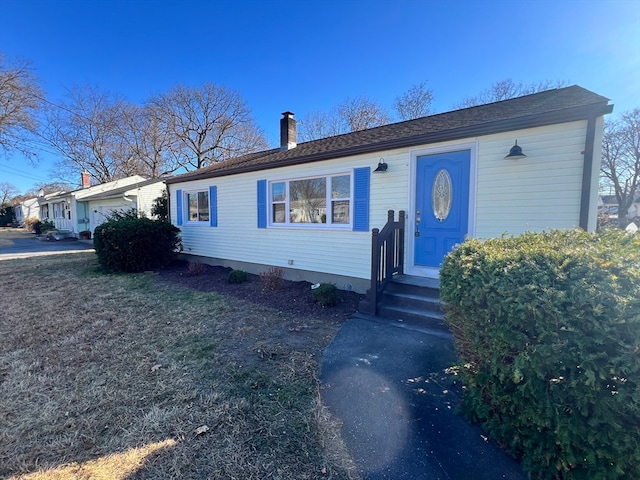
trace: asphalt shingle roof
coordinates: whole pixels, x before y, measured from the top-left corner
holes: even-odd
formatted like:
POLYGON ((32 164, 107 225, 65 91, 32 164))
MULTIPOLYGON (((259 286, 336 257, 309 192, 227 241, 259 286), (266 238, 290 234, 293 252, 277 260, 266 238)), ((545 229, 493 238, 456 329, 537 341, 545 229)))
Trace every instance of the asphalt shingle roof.
POLYGON ((131 190, 135 190, 142 187, 156 183, 161 182, 165 180, 164 178, 154 178, 131 184, 125 186, 110 190, 83 197, 80 201, 87 201, 94 200, 111 198, 116 197, 125 193, 131 190))
POLYGON ((613 106, 608 104, 609 99, 575 85, 483 105, 448 112, 298 144, 295 148, 284 151, 278 148, 254 153, 220 162, 198 170, 166 179, 168 184, 304 163, 390 149, 436 142, 570 121, 587 118, 591 115, 603 115, 612 111, 613 106))

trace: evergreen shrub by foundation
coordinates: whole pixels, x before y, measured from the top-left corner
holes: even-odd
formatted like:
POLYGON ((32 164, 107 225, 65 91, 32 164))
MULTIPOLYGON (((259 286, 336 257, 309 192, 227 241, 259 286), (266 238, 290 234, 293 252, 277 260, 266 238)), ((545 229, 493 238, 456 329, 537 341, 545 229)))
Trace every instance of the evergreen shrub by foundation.
POLYGON ((337 295, 337 287, 333 284, 325 283, 321 283, 317 288, 311 290, 314 301, 321 306, 326 307, 336 306, 338 298, 337 295))
POLYGON ((612 230, 594 234, 577 231, 526 234, 516 238, 465 241, 446 258, 440 273, 441 297, 446 304, 446 320, 451 330, 462 365, 459 369, 464 388, 462 411, 468 419, 480 423, 491 436, 522 461, 523 466, 535 479, 640 479, 640 236, 612 230))
POLYGON ((146 218, 140 218, 134 213, 119 213, 109 217, 107 221, 95 229, 94 236, 94 247, 100 263, 106 269, 112 271, 135 272, 156 269, 166 265, 172 261, 181 245, 179 234, 180 230, 170 223, 146 218))
POLYGON ((228 278, 227 280, 229 284, 237 284, 242 283, 248 280, 248 275, 245 271, 241 270, 231 270, 229 273, 228 278))

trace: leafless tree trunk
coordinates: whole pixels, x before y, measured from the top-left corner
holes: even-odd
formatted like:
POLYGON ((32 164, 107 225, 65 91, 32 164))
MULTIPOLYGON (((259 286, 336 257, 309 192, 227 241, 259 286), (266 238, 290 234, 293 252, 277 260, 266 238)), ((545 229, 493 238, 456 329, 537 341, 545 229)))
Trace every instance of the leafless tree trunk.
POLYGON ((640 172, 640 108, 636 108, 623 113, 618 121, 613 120, 605 122, 602 153, 601 174, 613 187, 618 203, 618 217, 621 225, 627 223, 628 212, 639 190, 640 172))
POLYGON ((36 155, 30 146, 39 126, 37 115, 43 106, 44 94, 28 62, 20 61, 10 64, 5 61, 5 57, 0 53, 0 146, 5 153, 17 152, 31 158, 36 155))

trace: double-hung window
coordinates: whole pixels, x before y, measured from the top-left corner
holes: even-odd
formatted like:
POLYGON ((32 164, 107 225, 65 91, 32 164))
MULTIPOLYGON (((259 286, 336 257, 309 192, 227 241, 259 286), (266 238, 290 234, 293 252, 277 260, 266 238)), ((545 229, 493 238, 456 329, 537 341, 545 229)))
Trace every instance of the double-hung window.
POLYGON ((184 191, 181 189, 176 190, 176 219, 177 225, 189 224, 192 225, 207 225, 214 227, 218 227, 217 200, 217 186, 211 185, 208 189, 188 190, 184 191))
POLYGON ((186 192, 187 222, 209 222, 210 215, 209 196, 209 192, 205 190, 203 191, 186 192))
POLYGON ((278 181, 274 181, 269 184, 270 222, 273 226, 282 225, 312 224, 316 226, 351 226, 352 208, 352 193, 351 174, 345 173, 339 174, 278 181))

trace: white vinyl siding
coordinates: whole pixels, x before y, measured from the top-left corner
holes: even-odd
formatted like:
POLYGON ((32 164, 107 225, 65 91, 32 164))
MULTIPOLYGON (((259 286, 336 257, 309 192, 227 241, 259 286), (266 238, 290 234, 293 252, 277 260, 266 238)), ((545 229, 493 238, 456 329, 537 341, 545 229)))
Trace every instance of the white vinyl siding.
MULTIPOLYGON (((218 204, 218 228, 210 230, 184 224, 180 226, 184 253, 273 266, 287 267, 301 270, 314 271, 367 279, 370 268, 371 232, 358 232, 350 230, 313 228, 301 228, 297 225, 263 229, 257 228, 257 205, 256 182, 265 178, 274 181, 285 178, 301 178, 345 173, 343 161, 326 161, 311 165, 298 166, 170 185, 172 222, 177 225, 176 202, 176 190, 190 191, 203 189, 214 180, 217 186, 218 204), (240 199, 237 192, 245 192, 240 199)), ((349 166, 354 168, 375 166, 378 157, 363 157, 349 161, 349 166)), ((386 215, 376 215, 371 209, 370 226, 381 228, 386 220, 386 215)), ((384 187, 383 178, 371 175, 371 201, 374 202, 373 193, 378 186, 384 187)))
POLYGON ((34 198, 25 200, 17 206, 15 216, 19 224, 23 221, 28 218, 40 218, 40 206, 37 198, 34 198))
POLYGON ((580 219, 580 205, 582 190, 582 178, 586 129, 586 121, 582 121, 499 134, 480 138, 478 150, 478 169, 476 207, 476 236, 483 238, 496 237, 505 233, 515 235, 529 231, 537 231, 578 227, 580 219), (503 158, 516 138, 527 158, 512 160, 503 158))
MULTIPOLYGON (((580 121, 461 140, 386 151, 300 165, 181 183, 170 184, 172 223, 177 224, 176 191, 204 190, 212 183, 217 184, 218 210, 218 229, 204 229, 188 225, 180 226, 184 253, 261 265, 273 266, 366 279, 370 276, 371 229, 384 227, 388 210, 407 211, 406 248, 412 248, 414 214, 410 199, 415 180, 410 173, 415 152, 440 148, 454 149, 460 145, 475 145, 472 161, 470 215, 474 224, 473 235, 482 238, 555 228, 572 228, 579 225, 581 190, 586 121, 580 121), (280 226, 276 228, 258 228, 256 184, 261 180, 267 180, 267 192, 273 182, 290 179, 334 175, 362 167, 370 167, 369 232, 347 230, 280 226), (519 160, 504 160, 516 139, 527 157, 519 160), (389 166, 386 173, 373 173, 381 157, 389 166)), ((307 275, 308 281, 313 281, 313 273, 307 275)), ((597 158, 593 168, 600 166, 597 158)), ((269 210, 273 207, 268 199, 269 210)))
POLYGON ((110 211, 127 211, 132 209, 136 210, 139 214, 143 214, 152 219, 151 210, 154 200, 162 195, 166 185, 162 182, 157 182, 127 191, 123 194, 115 198, 109 198, 83 201, 82 198, 76 202, 77 231, 88 229, 93 231, 96 227, 105 221, 105 215, 108 215, 110 211), (83 221, 88 218, 88 222, 83 221))
POLYGON ((128 195, 135 196, 138 211, 145 214, 152 219, 151 210, 155 199, 162 196, 162 194, 166 189, 164 182, 158 182, 127 192, 128 195))

